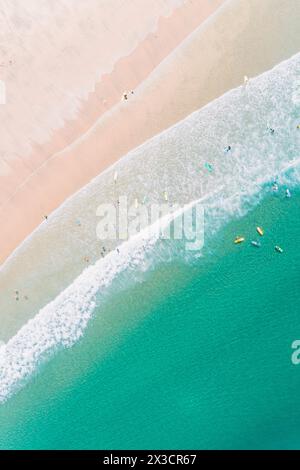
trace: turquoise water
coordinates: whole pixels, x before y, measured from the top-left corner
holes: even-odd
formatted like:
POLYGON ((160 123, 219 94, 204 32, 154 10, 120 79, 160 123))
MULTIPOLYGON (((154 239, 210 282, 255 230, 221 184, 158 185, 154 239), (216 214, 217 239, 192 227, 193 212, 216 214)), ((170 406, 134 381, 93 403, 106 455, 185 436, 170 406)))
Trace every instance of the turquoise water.
POLYGON ((300 193, 287 200, 281 193, 267 198, 247 216, 228 225, 216 237, 209 261, 200 259, 191 264, 175 261, 156 268, 153 272, 145 273, 144 281, 107 298, 106 306, 99 307, 84 336, 73 348, 60 352, 38 372, 23 389, 0 408, 0 447, 21 449, 186 448, 212 449, 217 448, 300 448, 300 367, 291 363, 291 343, 300 337, 300 219, 300 193), (258 224, 265 228, 261 249, 250 247, 250 240, 259 238, 254 229, 258 224), (248 238, 244 244, 236 246, 231 242, 237 233, 248 238), (285 249, 281 255, 273 250, 276 243, 285 249))
MULTIPOLYGON (((145 143, 122 158, 117 166, 119 175, 117 189, 113 179, 113 168, 99 176, 60 207, 46 225, 42 224, 12 257, 9 270, 0 271, 16 288, 29 294, 26 303, 14 302, 11 296, 0 306, 4 317, 3 333, 8 322, 12 336, 7 331, 2 339, 10 341, 0 347, 0 404, 19 388, 23 381, 32 375, 44 360, 52 356, 60 349, 72 346, 82 337, 98 305, 98 317, 104 317, 104 302, 112 306, 119 293, 138 285, 136 289, 138 300, 141 292, 141 280, 148 280, 152 269, 164 260, 172 260, 172 266, 165 270, 165 278, 171 278, 168 285, 173 286, 176 262, 179 281, 185 274, 180 266, 180 258, 188 258, 183 243, 172 244, 156 240, 155 223, 147 230, 121 244, 119 253, 114 249, 118 240, 107 240, 107 255, 102 258, 99 254, 101 241, 96 235, 98 224, 97 207, 104 202, 116 203, 117 193, 141 199, 147 195, 147 209, 161 201, 163 188, 167 188, 171 203, 205 205, 206 245, 197 275, 205 274, 209 266, 226 252, 225 247, 206 243, 230 221, 244 215, 267 195, 267 188, 274 177, 280 178, 281 185, 287 184, 292 187, 300 181, 300 162, 299 101, 300 53, 267 72, 250 80, 249 84, 232 90, 145 143), (82 227, 73 226, 79 212, 82 227), (205 161, 212 165, 213 171, 208 173, 204 166, 205 161), (84 252, 91 261, 88 267, 82 258, 84 252), (231 152, 225 153, 224 148, 229 142, 232 146, 231 152), (275 132, 271 134, 268 126, 274 126, 275 132), (11 311, 9 304, 15 304, 11 311)), ((159 294, 167 294, 165 281, 159 285, 157 273, 153 278, 150 298, 143 309, 138 304, 136 316, 149 309, 159 294)), ((129 316, 131 300, 121 316, 122 321, 129 316)), ((99 343, 106 342, 99 326, 99 343)), ((115 309, 111 311, 110 319, 116 319, 115 309)), ((230 240, 229 250, 236 249, 230 240)), ((188 268, 189 275, 193 277, 193 270, 188 268)))

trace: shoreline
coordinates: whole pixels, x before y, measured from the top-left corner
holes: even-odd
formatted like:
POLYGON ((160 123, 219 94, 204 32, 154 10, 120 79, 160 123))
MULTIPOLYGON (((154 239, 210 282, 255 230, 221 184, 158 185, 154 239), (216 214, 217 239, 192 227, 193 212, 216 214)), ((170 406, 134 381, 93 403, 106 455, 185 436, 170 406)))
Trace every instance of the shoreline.
POLYGON ((269 13, 273 0, 266 0, 260 8, 260 16, 257 20, 256 31, 252 27, 260 4, 258 0, 252 0, 250 5, 245 5, 239 0, 232 0, 222 5, 207 21, 202 24, 166 58, 160 64, 136 90, 134 95, 126 102, 120 102, 103 115, 87 132, 55 155, 39 168, 27 182, 0 211, 0 219, 3 229, 0 235, 1 254, 0 263, 4 261, 14 250, 43 220, 44 214, 48 215, 66 199, 88 183, 97 175, 117 161, 131 150, 219 96, 242 83, 244 75, 257 76, 297 52, 298 25, 300 20, 300 7, 296 0, 290 0, 284 3, 276 0, 280 15, 270 18, 269 13), (236 17, 240 19, 235 28, 226 29, 223 24, 233 24, 236 17), (285 44, 281 39, 287 30, 285 44), (261 34, 265 34, 263 43, 261 34))
MULTIPOLYGON (((81 338, 94 310, 102 305, 97 296, 105 295, 106 290, 123 271, 136 272, 143 276, 145 271, 141 265, 141 260, 147 258, 147 254, 153 247, 156 256, 158 245, 162 242, 160 255, 165 256, 168 260, 172 259, 156 229, 158 223, 166 227, 170 221, 204 199, 212 199, 210 207, 212 218, 210 222, 214 223, 214 209, 219 207, 225 193, 231 198, 236 196, 240 205, 239 216, 244 216, 261 202, 255 196, 256 190, 249 195, 248 203, 243 210, 239 192, 231 194, 233 185, 227 180, 227 188, 218 187, 218 193, 222 193, 220 200, 214 198, 215 194, 206 192, 200 201, 193 200, 190 205, 179 209, 177 213, 169 214, 145 229, 146 235, 142 231, 127 240, 120 248, 120 252, 112 251, 103 258, 99 257, 94 264, 83 270, 73 283, 64 290, 51 302, 45 305, 41 311, 14 336, 0 352, 3 354, 4 362, 2 382, 0 389, 0 402, 5 400, 20 382, 20 375, 24 379, 29 376, 42 361, 62 347, 70 347, 81 338), (24 349, 26 352, 25 359, 23 353, 24 349)), ((286 105, 278 116, 279 129, 292 119, 294 109, 290 110, 290 91, 299 63, 300 53, 290 61, 286 61, 274 69, 253 80, 253 87, 258 91, 264 90, 265 104, 263 99, 258 112, 260 117, 266 103, 272 102, 274 86, 284 76, 278 95, 286 105)), ((220 111, 220 125, 224 120, 228 104, 239 102, 240 114, 244 105, 243 98, 247 91, 240 88, 229 92, 217 101, 225 101, 227 105, 218 108, 218 102, 209 104, 207 108, 197 112, 210 116, 209 107, 215 108, 215 114, 220 111)), ((238 174, 241 183, 259 176, 256 172, 255 157, 249 175, 246 167, 242 175, 238 174)), ((276 165, 284 172, 293 165, 299 164, 299 159, 291 162, 287 159, 286 165, 282 168, 280 154, 276 165)), ((258 132, 256 144, 262 142, 269 144, 269 136, 265 135, 261 140, 265 130, 261 129, 262 135, 258 132)), ((257 124, 257 109, 254 105, 251 111, 255 127, 261 128, 260 119, 257 124)), ((278 151, 285 152, 285 134, 277 144, 278 151)), ((180 254, 187 260, 189 256, 185 251, 181 252, 175 245, 173 253, 180 254)), ((225 212, 227 207, 229 217, 237 222, 237 213, 233 214, 229 207, 225 205, 225 212)), ((232 236, 226 243, 225 248, 234 251, 232 236)), ((197 119, 192 115, 186 119, 197 125, 197 119)), ((230 130, 235 120, 234 114, 227 125, 230 130)), ((174 139, 176 127, 172 130, 166 131, 174 139)), ((191 136, 191 125, 185 130, 186 136, 191 136)), ((264 170, 269 171, 268 163, 265 163, 264 170)), ((231 165, 227 162, 227 168, 230 174, 231 165)), ((265 191, 264 197, 273 195, 265 191)), ((225 219, 218 229, 226 225, 225 219)), ((162 259, 158 255, 157 260, 159 265, 162 259)), ((257 154, 261 155, 264 144, 257 154)), ((137 278, 134 276, 131 282, 135 283, 137 278)), ((270 173, 266 179, 272 181, 270 173)), ((250 141, 246 141, 244 151, 250 141)), ((185 120, 179 126, 184 127, 185 120)), ((297 148, 294 144, 295 156, 297 148)), ((236 190, 240 189, 238 182, 236 190)), ((276 114, 275 109, 272 118, 276 114)), ((141 151, 141 157, 145 156, 141 151)))
MULTIPOLYGON (((188 35, 224 2, 224 0, 216 0, 212 2, 198 3, 192 2, 186 3, 176 8, 170 16, 160 18, 155 32, 148 35, 134 50, 129 56, 123 57, 117 61, 111 73, 103 75, 100 82, 96 83, 94 92, 88 96, 87 100, 81 103, 81 108, 76 119, 65 122, 63 127, 53 133, 51 140, 43 144, 32 143, 33 151, 26 158, 26 169, 15 168, 12 174, 6 177, 2 175, 0 198, 0 220, 6 220, 6 231, 0 238, 1 249, 0 256, 1 264, 14 250, 42 221, 44 215, 49 215, 67 198, 76 192, 111 164, 122 156, 122 151, 115 157, 105 158, 103 162, 98 158, 86 156, 78 162, 68 162, 68 168, 64 168, 64 160, 53 165, 53 160, 60 159, 60 155, 67 153, 68 149, 84 138, 97 123, 114 109, 119 108, 121 113, 124 104, 121 100, 122 93, 128 89, 136 89, 172 51, 185 40, 188 35), (91 160, 92 167, 88 174, 84 175, 84 168, 87 160, 91 160), (69 179, 65 173, 64 179, 60 177, 62 171, 69 174, 69 179), (33 169, 31 173, 27 174, 29 168, 33 169)), ((105 139, 110 138, 116 140, 109 129, 105 139)), ((128 143, 125 153, 137 145, 128 143)), ((77 159, 75 155, 73 161, 77 159)))
MULTIPOLYGON (((241 165, 241 161, 236 161, 241 152, 247 157, 247 149, 253 145, 249 137, 254 134, 250 126, 250 134, 243 144, 239 143, 241 127, 235 128, 236 116, 243 113, 244 97, 266 86, 266 102, 250 110, 252 126, 256 126, 255 112, 263 116, 265 104, 272 102, 274 86, 280 83, 277 95, 283 97, 287 108, 289 108, 295 66, 299 61, 299 54, 292 59, 284 62, 274 69, 254 79, 248 92, 243 86, 230 91, 220 98, 136 149, 103 174, 99 175, 87 188, 66 201, 43 226, 31 235, 0 272, 1 288, 9 294, 0 298, 0 310, 7 313, 2 316, 2 337, 7 339, 32 317, 52 301, 90 266, 101 260, 101 247, 105 246, 107 255, 119 245, 119 240, 99 240, 96 236, 97 219, 96 215, 99 204, 116 201, 116 194, 127 194, 131 203, 137 196, 139 201, 148 196, 146 205, 162 201, 163 183, 168 190, 171 203, 188 204, 196 198, 203 201, 210 197, 214 199, 208 204, 214 219, 214 231, 227 215, 226 206, 230 214, 234 207, 236 215, 243 213, 242 193, 252 198, 254 204, 258 202, 261 180, 256 178, 262 173, 269 178, 283 170, 281 162, 287 158, 284 148, 278 141, 276 154, 264 146, 273 143, 262 127, 258 127, 257 151, 248 155, 248 165, 241 165), (233 131, 231 138, 237 143, 236 154, 231 156, 235 162, 236 178, 232 179, 232 161, 221 157, 224 144, 221 137, 233 131), (198 171, 208 157, 216 170, 213 176, 204 171, 198 171), (226 111, 231 102, 239 106, 227 124, 226 111), (211 131, 221 144, 217 154, 211 147, 211 131), (203 132, 203 145, 196 139, 197 152, 191 152, 195 143, 192 128, 198 136, 203 132), (113 184, 114 169, 119 173, 117 193, 113 184), (20 293, 19 303, 14 300, 12 286, 20 293), (269 156, 268 164, 259 158, 266 150, 269 156), (215 125, 207 126, 211 116, 216 116, 215 125), (290 77, 281 83, 282 69, 290 77), (191 162, 193 171, 181 171, 182 166, 188 168, 191 162), (160 151, 164 147, 164 159, 160 159, 160 151), (183 148, 179 143, 183 141, 187 143, 183 148), (75 222, 80 219, 80 228, 75 222), (90 262, 84 261, 87 255, 90 262), (202 183, 199 187, 199 176, 202 183)), ((284 127, 289 113, 283 111, 275 116, 279 127, 284 127)), ((77 312, 76 294, 69 299, 73 307, 68 312, 77 312)), ((299 162, 295 158, 287 163, 287 169, 297 166, 299 162)), ((291 124, 291 144, 297 137, 291 124)), ((294 144, 296 157, 298 147, 294 144)))
MULTIPOLYGON (((115 200, 114 188, 109 177, 112 172, 110 157, 114 151, 115 157, 126 155, 135 140, 135 149, 154 135, 179 121, 195 110, 202 107, 222 93, 241 83, 244 74, 253 76, 252 70, 271 68, 299 45, 298 21, 300 13, 299 3, 297 13, 293 16, 294 24, 290 20, 290 11, 285 5, 292 6, 291 0, 286 4, 278 1, 283 10, 279 22, 268 24, 272 32, 257 56, 256 47, 260 42, 271 2, 266 1, 264 10, 261 14, 258 32, 253 32, 252 26, 259 0, 252 0, 253 10, 246 8, 242 2, 234 1, 222 7, 221 11, 197 30, 158 67, 136 92, 134 99, 121 104, 103 117, 84 138, 74 146, 75 150, 60 154, 56 162, 49 162, 53 175, 59 175, 60 181, 65 184, 84 177, 89 181, 94 177, 95 167, 90 166, 83 171, 87 154, 95 165, 99 165, 99 145, 106 149, 107 165, 101 179, 103 188, 97 187, 99 202, 115 200), (239 13, 240 22, 235 30, 223 28, 239 13), (288 41, 282 43, 283 25, 288 20, 289 27, 288 41), (210 48, 205 57, 199 56, 199 49, 205 51, 209 44, 210 48), (238 41, 242 36, 248 48, 243 49, 238 41), (227 62, 223 61, 224 54, 231 52, 227 62), (63 159, 65 163, 62 174, 59 162, 63 159), (114 131, 119 135, 118 142, 114 137, 114 131), (79 169, 74 173, 75 163, 79 169), (203 68, 203 62, 208 66, 203 68), (223 47, 220 51, 219 44, 223 47)), ((16 256, 10 256, 0 269, 0 310, 4 313, 2 317, 3 332, 13 333, 26 321, 37 313, 44 305, 50 301, 84 269, 81 253, 96 241, 93 228, 88 232, 74 228, 74 221, 78 216, 87 227, 94 227, 85 222, 96 220, 93 201, 87 189, 77 190, 75 201, 71 196, 55 216, 35 229, 34 233, 26 238, 26 242, 18 246, 16 256), (29 301, 16 303, 13 294, 15 288, 29 296, 29 301), (82 238, 81 246, 76 236, 82 238), (79 256, 71 256, 79 251, 79 256)), ((118 189, 130 197, 141 196, 147 185, 134 178, 142 170, 141 159, 138 171, 134 171, 134 158, 129 165, 126 157, 114 160, 121 167, 123 175, 118 181, 118 189)), ((1 236, 3 241, 9 241, 12 215, 16 215, 15 232, 22 228, 22 220, 18 220, 21 207, 29 210, 21 215, 27 224, 31 209, 32 199, 29 191, 27 200, 23 195, 12 208, 12 213, 0 214, 4 223, 1 236)), ((52 193, 47 185, 48 168, 41 172, 33 189, 46 198, 52 193)), ((157 158, 155 175, 162 179, 162 184, 169 184, 167 170, 172 160, 171 154, 169 163, 163 158, 157 158)), ((39 200, 34 200, 35 209, 41 211, 42 206, 39 200)), ((99 251, 95 250, 91 259, 99 257, 99 251)), ((134 155, 140 153, 135 150, 134 155)))

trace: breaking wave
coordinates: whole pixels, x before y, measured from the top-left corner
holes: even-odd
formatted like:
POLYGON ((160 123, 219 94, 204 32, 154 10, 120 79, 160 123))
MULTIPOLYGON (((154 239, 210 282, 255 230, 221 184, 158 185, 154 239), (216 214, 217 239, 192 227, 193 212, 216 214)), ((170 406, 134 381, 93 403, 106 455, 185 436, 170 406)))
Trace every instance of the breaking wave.
MULTIPOLYGON (((149 149, 156 155, 159 149, 169 162, 176 147, 176 163, 185 169, 172 182, 175 194, 178 180, 181 175, 185 185, 183 190, 190 201, 174 214, 168 214, 163 219, 124 243, 83 271, 69 287, 44 307, 4 345, 0 349, 0 402, 3 402, 29 378, 39 365, 61 348, 70 347, 82 336, 89 321, 111 283, 122 272, 146 271, 159 261, 170 259, 180 253, 180 257, 189 259, 193 254, 187 252, 177 243, 162 244, 159 236, 158 225, 166 227, 177 217, 196 204, 203 204, 205 211, 205 227, 208 233, 215 233, 230 220, 243 215, 270 192, 270 182, 275 179, 283 185, 297 185, 300 180, 300 130, 296 128, 300 121, 300 53, 266 73, 252 80, 246 85, 229 92, 132 152, 121 161, 120 167, 127 165, 132 154, 136 154, 135 165, 149 149), (232 147, 229 152, 223 152, 223 145, 232 147), (207 170, 205 163, 209 163, 211 171, 207 170), (196 191, 197 184, 201 190, 196 191), (198 197, 191 197, 193 193, 198 197)), ((149 163, 145 162, 145 172, 149 163)))

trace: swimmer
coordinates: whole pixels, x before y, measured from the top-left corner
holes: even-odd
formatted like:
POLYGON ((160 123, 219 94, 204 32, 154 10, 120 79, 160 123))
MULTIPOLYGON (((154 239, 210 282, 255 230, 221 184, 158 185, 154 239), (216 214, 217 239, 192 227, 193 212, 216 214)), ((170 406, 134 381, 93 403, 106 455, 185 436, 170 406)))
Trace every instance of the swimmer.
POLYGON ((271 135, 272 135, 276 132, 275 131, 273 128, 269 127, 268 126, 268 130, 271 135))
POLYGON ((224 152, 227 153, 231 150, 231 146, 230 145, 224 148, 224 152))
POLYGON ((273 192, 277 192, 278 190, 278 185, 276 181, 274 181, 272 187, 273 192))
POLYGON ((286 197, 287 198, 291 198, 291 194, 289 190, 290 189, 286 189, 285 193, 286 197))

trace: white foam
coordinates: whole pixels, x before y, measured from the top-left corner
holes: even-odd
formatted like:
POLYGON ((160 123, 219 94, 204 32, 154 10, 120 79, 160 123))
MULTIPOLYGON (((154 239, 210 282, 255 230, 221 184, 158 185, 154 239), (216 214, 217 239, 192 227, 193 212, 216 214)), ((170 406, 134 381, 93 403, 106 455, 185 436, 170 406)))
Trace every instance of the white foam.
MULTIPOLYGON (((300 182, 300 174, 298 168, 300 162, 299 139, 295 129, 295 119, 299 117, 299 108, 292 98, 300 67, 300 53, 269 72, 252 80, 244 87, 233 90, 154 139, 130 154, 128 158, 117 166, 119 175, 124 173, 133 161, 136 166, 140 159, 146 174, 149 161, 145 158, 145 148, 154 155, 150 164, 157 163, 157 167, 167 161, 178 165, 173 173, 172 186, 175 192, 168 191, 172 195, 178 190, 184 192, 191 202, 176 214, 165 216, 163 224, 167 225, 181 212, 199 202, 205 203, 206 217, 212 231, 216 231, 230 219, 242 215, 257 203, 265 193, 262 186, 277 175, 294 184, 300 182), (208 176, 202 168, 207 157, 214 167, 214 173, 208 176), (191 166, 191 161, 195 161, 199 147, 199 178, 195 173, 195 167, 191 166), (201 197, 190 197, 198 186, 201 177, 201 197), (232 151, 224 157, 222 150, 227 145, 232 145, 232 151), (276 129, 275 135, 268 135, 267 123, 276 129), (176 162, 172 153, 175 144, 179 149, 176 162)), ((114 251, 84 270, 77 279, 24 326, 19 331, 7 344, 0 347, 0 401, 4 402, 36 369, 39 364, 60 348, 72 346, 82 335, 94 311, 99 293, 105 293, 106 289, 118 274, 128 269, 136 269, 144 264, 146 254, 158 241, 157 223, 121 245, 120 252, 114 251)), ((160 178, 157 192, 161 194, 161 187, 171 187, 160 178)))
POLYGON ((70 347, 81 337, 96 306, 96 296, 98 292, 106 289, 117 275, 128 268, 133 269, 143 263, 146 253, 156 242, 159 238, 159 234, 168 224, 185 210, 193 206, 193 202, 191 204, 163 217, 143 231, 134 236, 119 247, 119 251, 113 251, 97 261, 95 265, 86 268, 78 278, 54 300, 44 307, 38 314, 19 330, 17 334, 4 345, 0 346, 0 403, 6 400, 17 387, 34 372, 39 363, 47 358, 61 347, 70 347))

